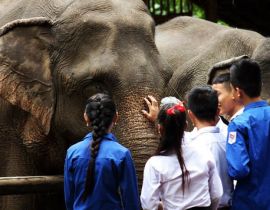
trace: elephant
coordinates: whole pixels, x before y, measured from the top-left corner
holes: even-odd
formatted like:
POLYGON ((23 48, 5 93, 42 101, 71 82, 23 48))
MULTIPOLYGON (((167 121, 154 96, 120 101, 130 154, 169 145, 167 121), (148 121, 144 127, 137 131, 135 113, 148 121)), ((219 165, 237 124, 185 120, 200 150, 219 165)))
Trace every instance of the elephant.
POLYGON ((155 38, 156 44, 160 53, 167 61, 173 70, 173 74, 165 90, 165 95, 171 95, 178 96, 183 98, 190 89, 195 86, 210 83, 215 76, 222 71, 228 71, 228 67, 240 56, 247 56, 258 62, 261 68, 263 81, 262 94, 263 99, 269 100, 270 96, 269 87, 270 89, 270 38, 267 38, 253 31, 239 29, 221 25, 201 19, 183 16, 175 18, 163 24, 156 26, 156 34, 155 38))
MULTIPOLYGON (((113 132, 122 144, 130 149, 135 163, 139 182, 141 182, 144 164, 154 152, 158 144, 156 127, 148 121, 140 112, 145 106, 143 98, 148 95, 153 95, 159 100, 163 93, 166 84, 170 79, 172 72, 167 63, 160 55, 154 42, 155 24, 143 1, 137 0, 82 0, 78 1, 72 0, 19 0, 2 0, 0 7, 0 137, 1 162, 0 167, 0 176, 10 176, 49 175, 62 174, 66 150, 71 145, 77 142, 89 131, 83 121, 84 106, 88 97, 98 92, 107 92, 114 98, 119 112, 119 120, 113 132)), ((0 197, 0 209, 10 209, 14 210, 29 209, 64 209, 63 195, 47 194, 37 195, 12 195, 0 197)))

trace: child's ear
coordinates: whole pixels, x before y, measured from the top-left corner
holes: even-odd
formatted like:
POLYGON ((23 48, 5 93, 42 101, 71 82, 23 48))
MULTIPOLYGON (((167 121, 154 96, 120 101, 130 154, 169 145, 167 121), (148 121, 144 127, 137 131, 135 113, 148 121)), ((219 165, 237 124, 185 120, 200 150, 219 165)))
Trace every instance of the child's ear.
POLYGON ((157 127, 158 129, 158 133, 161 135, 163 135, 164 129, 164 127, 160 124, 159 123, 157 127))
POLYGON ((195 116, 191 110, 188 110, 188 115, 193 125, 194 125, 195 120, 195 116))
POLYGON ((115 125, 117 124, 119 117, 119 115, 117 111, 116 112, 112 120, 112 124, 115 125))
POLYGON ((239 101, 240 100, 242 95, 240 93, 241 91, 242 90, 238 88, 240 87, 235 87, 231 85, 232 91, 232 99, 235 101, 239 101))
POLYGON ((219 115, 220 113, 220 109, 218 104, 217 113, 216 115, 219 115))
POLYGON ((84 114, 84 119, 86 123, 86 126, 89 127, 90 125, 90 120, 87 115, 85 111, 84 114))
POLYGON ((237 87, 235 89, 237 98, 242 99, 243 97, 243 92, 244 94, 243 90, 242 90, 237 87))
POLYGON ((185 125, 184 129, 185 131, 188 127, 188 123, 187 119, 185 125))

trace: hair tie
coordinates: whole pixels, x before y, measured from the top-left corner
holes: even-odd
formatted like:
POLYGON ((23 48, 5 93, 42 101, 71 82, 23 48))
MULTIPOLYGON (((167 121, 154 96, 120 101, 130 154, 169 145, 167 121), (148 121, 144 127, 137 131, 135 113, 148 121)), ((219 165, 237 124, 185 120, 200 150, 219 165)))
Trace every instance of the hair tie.
POLYGON ((168 109, 167 109, 166 113, 170 116, 175 115, 175 110, 177 110, 181 112, 185 112, 186 109, 185 108, 182 104, 178 104, 176 105, 175 105, 172 107, 168 109))

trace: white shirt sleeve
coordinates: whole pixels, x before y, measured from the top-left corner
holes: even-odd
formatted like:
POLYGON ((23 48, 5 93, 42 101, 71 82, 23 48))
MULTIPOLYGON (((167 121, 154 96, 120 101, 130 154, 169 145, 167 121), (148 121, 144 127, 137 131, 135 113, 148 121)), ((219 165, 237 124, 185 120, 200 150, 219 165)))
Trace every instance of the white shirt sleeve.
POLYGON ((153 159, 150 158, 147 162, 144 169, 144 173, 142 189, 141 194, 141 204, 143 209, 146 210, 154 210, 158 209, 160 198, 159 194, 160 190, 159 188, 160 188, 161 177, 160 173, 158 173, 157 169, 156 171, 152 164, 153 159))
POLYGON ((214 161, 209 161, 208 166, 209 164, 209 187, 211 203, 211 209, 217 209, 218 207, 219 201, 223 193, 223 190, 221 181, 215 164, 214 161))

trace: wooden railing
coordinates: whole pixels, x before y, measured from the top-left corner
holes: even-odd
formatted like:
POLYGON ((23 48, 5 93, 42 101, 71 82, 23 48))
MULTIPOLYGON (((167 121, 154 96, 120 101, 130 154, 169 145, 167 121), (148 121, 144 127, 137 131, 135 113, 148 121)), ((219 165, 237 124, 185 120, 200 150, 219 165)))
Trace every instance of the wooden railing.
POLYGON ((63 192, 63 176, 20 176, 18 177, 0 177, 0 195, 24 194, 35 193, 46 193, 59 192, 63 192))
POLYGON ((192 4, 190 0, 144 0, 144 1, 148 7, 151 14, 155 20, 157 24, 164 22, 172 18, 179 16, 187 15, 190 16, 192 15, 192 4))

